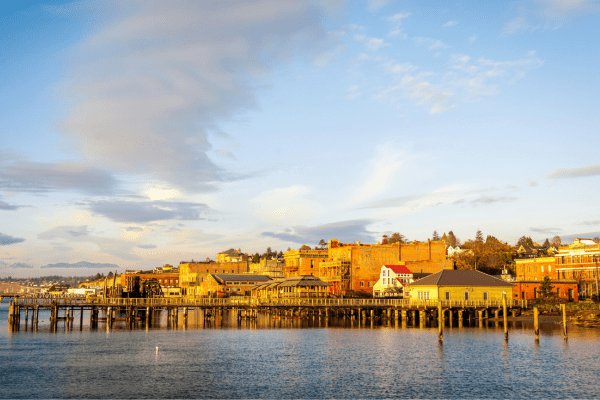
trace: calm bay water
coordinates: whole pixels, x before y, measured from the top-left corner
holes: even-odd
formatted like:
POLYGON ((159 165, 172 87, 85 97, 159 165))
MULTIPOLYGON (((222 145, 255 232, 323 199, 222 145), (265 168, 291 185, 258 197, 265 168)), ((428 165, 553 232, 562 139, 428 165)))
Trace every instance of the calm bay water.
POLYGON ((83 330, 79 330, 77 311, 73 331, 66 331, 62 325, 56 334, 47 331, 49 314, 40 313, 39 331, 9 333, 7 327, 8 303, 0 305, 0 397, 5 398, 385 398, 396 397, 419 398, 531 398, 600 398, 598 379, 600 372, 600 331, 573 327, 569 331, 569 340, 565 343, 559 325, 542 324, 539 346, 535 344, 531 324, 512 323, 508 344, 504 340, 502 326, 489 323, 484 328, 472 327, 445 329, 443 345, 438 343, 436 328, 405 328, 385 325, 348 323, 343 328, 340 321, 274 320, 263 316, 256 322, 243 322, 240 327, 232 317, 205 326, 191 314, 188 329, 145 328, 130 330, 118 324, 112 331, 88 329, 89 316, 85 314, 83 330))

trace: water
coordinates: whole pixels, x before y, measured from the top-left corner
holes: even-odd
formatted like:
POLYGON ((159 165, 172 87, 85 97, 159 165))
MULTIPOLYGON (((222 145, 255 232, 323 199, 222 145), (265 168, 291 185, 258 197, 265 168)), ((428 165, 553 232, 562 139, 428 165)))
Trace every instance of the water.
POLYGON ((560 325, 542 324, 539 345, 535 344, 531 324, 512 323, 508 344, 504 340, 502 326, 491 323, 482 328, 472 327, 445 329, 443 344, 439 344, 436 329, 354 324, 343 327, 333 318, 327 323, 308 320, 274 320, 263 317, 256 323, 248 321, 239 326, 236 319, 226 319, 205 327, 191 315, 189 329, 169 330, 162 328, 128 330, 118 323, 115 330, 90 330, 85 317, 83 330, 79 331, 77 311, 73 331, 65 331, 64 326, 56 333, 47 332, 48 314, 40 313, 40 331, 8 333, 7 324, 8 307, 6 302, 0 306, 0 397, 5 398, 449 398, 585 398, 600 397, 597 381, 600 370, 600 330, 570 327, 568 342, 564 342, 560 325))

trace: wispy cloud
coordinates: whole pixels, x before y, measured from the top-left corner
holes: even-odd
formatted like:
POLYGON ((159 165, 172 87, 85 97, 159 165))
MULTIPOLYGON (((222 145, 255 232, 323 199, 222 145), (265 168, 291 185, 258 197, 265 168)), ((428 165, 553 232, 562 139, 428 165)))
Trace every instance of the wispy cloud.
POLYGON ((89 209, 96 214, 102 215, 116 222, 129 223, 144 223, 163 220, 200 220, 205 218, 201 215, 204 215, 209 211, 209 207, 201 203, 166 201, 138 201, 116 200, 89 201, 89 209))
POLYGON ((530 231, 542 234, 552 235, 556 235, 562 232, 562 229, 558 228, 532 228, 534 227, 530 228, 530 231))
POLYGON ((20 243, 25 241, 25 239, 21 238, 17 238, 10 235, 4 234, 0 232, 0 246, 4 246, 9 245, 20 243))
POLYGON ((353 39, 357 42, 363 43, 368 50, 375 51, 383 47, 391 45, 383 40, 384 39, 379 38, 366 36, 367 35, 358 34, 354 35, 353 39))
POLYGON ((548 30, 553 30, 561 28, 565 24, 570 22, 575 18, 600 12, 600 4, 595 0, 531 0, 522 3, 515 9, 515 16, 505 23, 502 30, 502 34, 508 35, 526 31, 534 31, 539 29, 548 30))
POLYGON ((402 13, 398 13, 391 16, 385 19, 388 23, 389 21, 392 25, 392 31, 389 32, 388 36, 395 37, 406 38, 406 34, 402 32, 401 28, 401 24, 404 19, 409 17, 412 14, 409 12, 404 12, 402 13))
POLYGON ((429 50, 435 50, 439 49, 446 48, 448 47, 441 41, 440 40, 426 37, 415 37, 413 39, 416 44, 420 46, 427 46, 429 50))
POLYGON ((167 2, 157 1, 129 3, 97 33, 79 43, 72 58, 75 62, 70 67, 77 75, 65 83, 64 92, 74 96, 76 103, 69 115, 60 124, 60 128, 87 160, 115 171, 157 179, 190 191, 203 192, 214 189, 214 183, 231 179, 230 174, 214 163, 206 153, 211 150, 208 134, 220 131, 219 125, 242 113, 257 108, 256 93, 265 85, 254 85, 255 81, 264 81, 275 65, 291 60, 298 54, 310 56, 325 52, 330 44, 330 38, 321 25, 323 15, 329 11, 328 5, 305 1, 274 2, 269 0, 261 0, 250 3, 241 0, 210 3, 180 0, 167 2))
POLYGON ((30 207, 32 206, 22 205, 12 205, 7 203, 3 201, 0 201, 0 210, 10 211, 14 211, 19 209, 21 208, 25 208, 30 207))
POLYGON ((459 22, 457 21, 449 21, 443 25, 441 26, 444 27, 453 27, 457 25, 458 25, 459 22))
POLYGON ((331 223, 310 227, 302 226, 298 226, 279 232, 263 232, 262 236, 275 238, 284 241, 294 243, 300 245, 306 244, 312 246, 316 245, 321 239, 327 240, 333 238, 335 238, 343 242, 353 242, 357 240, 368 242, 373 240, 375 235, 367 230, 366 227, 373 222, 367 219, 361 219, 357 220, 350 220, 331 223))
POLYGON ((364 178, 363 183, 352 191, 350 198, 350 204, 357 204, 379 196, 384 193, 392 187, 395 178, 401 171, 401 169, 407 157, 404 152, 391 149, 387 147, 382 147, 377 150, 376 154, 370 162, 365 168, 368 173, 364 178))
MULTIPOLYGON (((118 182, 111 173, 104 169, 77 162, 48 163, 32 162, 20 159, 18 160, 0 160, 0 190, 7 190, 15 192, 25 192, 38 193, 65 190, 70 190, 93 195, 107 195, 114 194, 118 188, 118 182)), ((2 202, 0 202, 0 209, 2 209, 2 202)))
POLYGON ((367 0, 367 7, 368 11, 373 12, 375 12, 390 4, 395 2, 397 0, 367 0))
POLYGON ((568 169, 563 168, 559 168, 555 170, 550 174, 547 177, 551 179, 572 179, 576 178, 589 177, 600 176, 600 164, 587 165, 589 166, 572 168, 568 169))

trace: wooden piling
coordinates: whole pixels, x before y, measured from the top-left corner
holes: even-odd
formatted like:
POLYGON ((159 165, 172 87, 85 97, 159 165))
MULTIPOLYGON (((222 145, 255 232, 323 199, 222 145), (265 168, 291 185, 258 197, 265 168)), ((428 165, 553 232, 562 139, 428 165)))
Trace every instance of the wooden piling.
POLYGON ((8 326, 10 331, 14 331, 14 301, 12 301, 9 303, 9 307, 8 326))
POLYGON ((507 311, 507 305, 506 292, 503 292, 502 295, 503 316, 504 328, 505 340, 508 341, 508 330, 507 311))
POLYGON ((539 341, 539 312, 537 307, 534 307, 534 328, 535 340, 536 342, 539 341))
POLYGON ((439 342, 443 342, 443 335, 444 317, 441 300, 440 302, 438 299, 438 334, 439 342))
POLYGON ((567 327, 566 310, 566 306, 567 305, 563 304, 561 306, 563 313, 563 326, 564 340, 567 340, 568 336, 567 335, 567 327))

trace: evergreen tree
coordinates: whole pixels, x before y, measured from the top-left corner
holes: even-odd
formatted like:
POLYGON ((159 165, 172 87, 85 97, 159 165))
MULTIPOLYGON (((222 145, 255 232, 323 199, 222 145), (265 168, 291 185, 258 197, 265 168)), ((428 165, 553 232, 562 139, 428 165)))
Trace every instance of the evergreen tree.
POLYGON ((554 288, 551 283, 551 279, 549 276, 545 276, 541 282, 538 290, 540 297, 541 298, 545 298, 554 297, 556 294, 554 290, 554 288))
POLYGON ((454 231, 449 231, 448 234, 448 245, 452 247, 455 247, 459 245, 459 241, 458 238, 456 238, 453 232, 454 231))
POLYGON ((440 239, 440 238, 436 230, 435 229, 432 235, 432 240, 435 241, 439 241, 440 239))
POLYGON ((543 244, 543 247, 550 247, 550 242, 548 238, 546 238, 543 244))
POLYGON ((483 243, 483 235, 480 229, 476 233, 475 237, 475 241, 479 243, 483 243))

